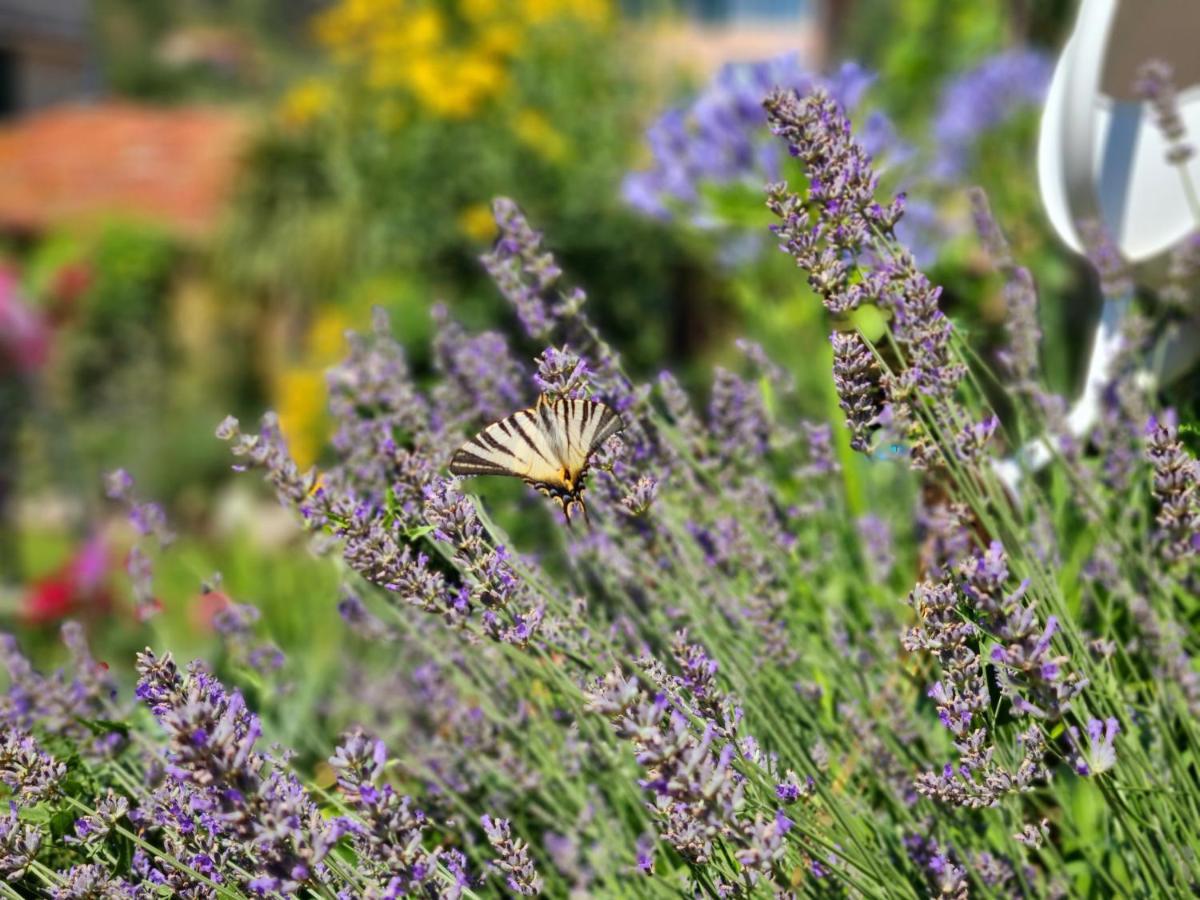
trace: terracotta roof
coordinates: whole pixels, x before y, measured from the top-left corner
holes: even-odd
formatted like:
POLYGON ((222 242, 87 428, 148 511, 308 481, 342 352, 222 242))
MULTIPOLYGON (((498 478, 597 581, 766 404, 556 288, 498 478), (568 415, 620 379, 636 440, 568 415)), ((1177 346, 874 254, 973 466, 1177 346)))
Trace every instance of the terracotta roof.
POLYGON ((0 230, 36 232, 65 225, 85 223, 113 215, 129 216, 154 222, 184 237, 202 237, 212 230, 228 196, 249 131, 247 118, 233 111, 208 107, 157 108, 118 103, 56 107, 0 128, 0 230))

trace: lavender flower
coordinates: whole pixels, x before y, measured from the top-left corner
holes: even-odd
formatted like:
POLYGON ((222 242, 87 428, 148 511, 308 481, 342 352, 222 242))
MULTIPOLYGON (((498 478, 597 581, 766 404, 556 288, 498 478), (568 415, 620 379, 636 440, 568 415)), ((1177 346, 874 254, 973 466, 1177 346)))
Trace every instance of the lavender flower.
POLYGON ((259 610, 251 605, 228 602, 213 616, 213 629, 222 637, 233 658, 262 674, 268 674, 281 668, 285 661, 282 652, 272 642, 255 642, 254 637, 254 627, 260 616, 259 610))
POLYGON ((739 460, 755 461, 765 455, 769 445, 770 425, 761 390, 729 371, 719 367, 715 371, 709 415, 710 429, 719 446, 722 459, 728 462, 739 460))
POLYGON ((653 504, 658 494, 659 484, 657 480, 650 476, 640 476, 633 487, 621 500, 621 507, 624 512, 633 517, 644 516, 653 504))
POLYGON ((105 867, 95 864, 81 864, 72 867, 64 875, 64 884, 51 890, 49 896, 56 900, 92 900, 97 897, 106 900, 134 900, 141 894, 123 879, 112 876, 105 867))
POLYGON ((1155 115, 1156 123, 1168 146, 1166 157, 1168 162, 1174 165, 1183 165, 1194 155, 1195 149, 1187 139, 1187 131, 1180 113, 1174 80, 1174 71, 1171 65, 1164 60, 1156 59, 1145 63, 1139 68, 1134 88, 1143 101, 1149 103, 1155 115))
MULTIPOLYGON (((413 549, 385 509, 349 490, 342 479, 343 491, 318 483, 315 471, 302 475, 286 450, 275 417, 267 415, 258 435, 245 435, 231 416, 222 423, 217 435, 233 442, 234 455, 265 471, 266 478, 275 488, 282 502, 299 510, 310 527, 325 527, 345 541, 343 555, 349 566, 369 581, 397 595, 404 603, 445 616, 452 624, 461 624, 469 608, 447 585, 442 573, 429 568, 427 555, 413 549)), ((424 464, 407 469, 412 480, 397 480, 389 487, 396 503, 391 509, 413 525, 421 524, 426 481, 434 476, 424 464), (416 500, 404 499, 416 491, 416 500)))
POLYGON ((565 347, 561 350, 549 346, 537 359, 537 370, 534 375, 534 381, 540 391, 556 398, 582 399, 587 397, 588 391, 587 380, 588 376, 587 363, 565 347))
POLYGON ((654 833, 646 833, 638 837, 636 844, 636 863, 638 870, 642 875, 654 875, 656 839, 654 833))
POLYGON ((1162 558, 1170 565, 1181 563, 1200 555, 1200 467, 1179 442, 1174 424, 1167 419, 1160 421, 1152 418, 1147 426, 1145 455, 1153 468, 1153 494, 1158 507, 1154 542, 1162 558))
MULTIPOLYGON (((783 88, 805 93, 820 85, 849 110, 857 107, 874 77, 855 63, 847 63, 826 78, 807 70, 794 53, 759 62, 726 65, 686 109, 669 109, 646 132, 654 162, 648 170, 628 174, 622 188, 627 203, 647 215, 665 219, 682 211, 691 221, 702 226, 725 224, 706 201, 705 187, 739 185, 755 189, 765 181, 777 180, 781 175, 783 159, 767 137, 761 101, 772 89, 783 88)), ((868 117, 866 126, 875 156, 903 160, 909 153, 884 115, 877 110, 868 117)))
POLYGON ((1043 818, 1037 823, 1026 823, 1019 832, 1013 835, 1013 839, 1027 847, 1036 850, 1042 847, 1049 835, 1049 819, 1043 818))
POLYGON ((19 798, 22 803, 30 805, 56 797, 61 793, 61 784, 66 775, 66 766, 44 751, 33 737, 15 730, 7 730, 0 738, 0 783, 6 784, 13 796, 19 798))
POLYGON ((321 490, 315 468, 302 474, 289 453, 275 414, 268 413, 262 417, 258 434, 242 433, 238 420, 232 416, 225 417, 217 427, 215 434, 219 439, 230 442, 234 457, 244 461, 234 466, 235 470, 250 468, 261 468, 283 504, 301 510, 312 525, 321 525, 332 510, 327 501, 328 494, 321 490))
POLYGON ((72 658, 74 673, 69 679, 61 670, 49 678, 37 673, 19 650, 13 636, 0 633, 0 663, 8 672, 10 684, 7 694, 0 695, 0 721, 6 729, 29 732, 36 728, 41 733, 70 738, 90 758, 109 757, 124 745, 124 738, 116 731, 96 736, 83 724, 83 720, 110 718, 116 687, 105 668, 90 655, 81 626, 74 622, 66 622, 60 631, 72 658))
POLYGON ((159 659, 148 649, 139 654, 137 696, 144 701, 169 735, 169 758, 174 778, 182 784, 195 786, 220 817, 229 836, 248 849, 247 862, 254 870, 246 888, 253 890, 293 891, 324 881, 322 861, 331 844, 319 812, 295 777, 269 762, 254 746, 262 731, 257 717, 249 712, 239 692, 227 693, 217 680, 195 665, 181 676, 169 654, 159 659))
POLYGON ((618 735, 634 743, 639 763, 647 770, 643 786, 652 794, 661 837, 692 862, 703 864, 712 859, 715 839, 736 825, 745 787, 730 765, 734 749, 730 744, 714 752, 715 726, 709 725, 699 738, 693 733, 686 717, 680 711, 671 709, 666 697, 649 698, 633 681, 614 670, 588 689, 589 708, 612 720, 618 735))
POLYGON ((436 479, 426 490, 425 517, 433 529, 433 539, 449 546, 454 559, 468 577, 447 613, 460 617, 469 615, 471 610, 481 605, 486 608, 483 618, 484 630, 495 640, 524 647, 538 632, 544 613, 543 607, 528 597, 529 591, 512 567, 508 551, 502 546, 489 546, 484 538, 484 532, 470 500, 460 494, 451 479, 436 479), (500 616, 501 611, 509 617, 508 623, 500 616))
POLYGON ((1130 296, 1133 292, 1133 284, 1131 279, 1129 265, 1122 255, 1120 249, 1104 224, 1096 220, 1088 220, 1079 224, 1080 235, 1086 249, 1088 259, 1099 275, 1102 293, 1107 298, 1120 298, 1130 296))
POLYGON ((165 513, 160 505, 152 502, 138 502, 133 492, 134 484, 132 477, 124 469, 119 469, 105 475, 105 484, 106 494, 109 498, 120 502, 127 507, 130 521, 141 536, 154 536, 160 547, 164 548, 174 542, 175 536, 168 526, 165 513))
POLYGON ((1020 735, 1021 758, 1015 769, 1009 770, 995 761, 995 748, 987 742, 987 730, 977 729, 956 745, 962 754, 958 766, 947 763, 941 772, 920 773, 915 783, 918 792, 947 805, 970 808, 984 808, 998 805, 1001 799, 1011 794, 1031 791, 1038 783, 1047 779, 1049 773, 1044 763, 1045 739, 1037 726, 1032 726, 1020 735))
POLYGON ((1101 774, 1113 767, 1117 761, 1114 741, 1121 728, 1116 718, 1103 719, 1089 718, 1087 724, 1087 742, 1085 747, 1080 741, 1078 728, 1072 726, 1068 731, 1075 754, 1073 766, 1080 776, 1093 776, 1101 774))
POLYGON ((939 580, 954 570, 971 552, 971 526, 972 518, 970 510, 963 504, 940 497, 931 503, 923 496, 916 512, 918 531, 922 538, 920 560, 923 568, 931 579, 939 580))
POLYGON ((876 425, 883 410, 883 395, 880 383, 880 374, 874 356, 856 332, 833 332, 830 337, 833 348, 833 377, 839 400, 839 406, 846 414, 846 424, 851 434, 851 447, 863 453, 868 449, 870 432, 876 425))
POLYGON ((352 508, 374 510, 386 505, 405 525, 412 524, 420 512, 420 489, 435 468, 431 456, 436 442, 430 432, 431 406, 415 384, 402 346, 392 336, 387 314, 377 307, 373 312, 371 333, 346 335, 351 350, 347 358, 327 373, 329 413, 335 429, 330 443, 339 456, 339 464, 323 475, 322 486, 327 493, 346 498, 346 504, 352 508))
POLYGON ((849 311, 873 295, 870 286, 850 284, 848 256, 857 255, 871 239, 873 228, 889 234, 903 213, 903 198, 894 199, 886 208, 875 201, 879 179, 864 148, 852 138, 849 124, 838 104, 825 91, 817 90, 801 98, 795 93, 775 91, 765 103, 772 132, 787 142, 790 152, 804 164, 810 187, 805 197, 787 194, 786 183, 769 185, 767 206, 783 223, 772 228, 781 240, 781 247, 809 272, 809 283, 834 314, 849 311))
POLYGON ((454 850, 426 850, 422 843, 430 824, 424 814, 413 807, 410 798, 398 796, 390 784, 380 784, 388 754, 382 742, 368 738, 359 730, 346 736, 329 761, 338 776, 338 784, 358 818, 339 820, 334 828, 347 832, 359 861, 369 866, 377 881, 376 890, 386 887, 380 896, 430 892, 452 900, 471 884, 465 870, 465 860, 454 850), (449 885, 439 880, 438 862, 451 872, 458 875, 449 885))
MULTIPOLYGON (((989 698, 982 660, 975 650, 980 628, 959 613, 957 593, 950 584, 924 582, 908 598, 918 616, 918 624, 904 632, 901 643, 910 651, 924 650, 938 656, 943 677, 930 688, 929 695, 937 705, 939 719, 950 732, 960 756, 957 766, 947 762, 942 771, 919 774, 915 787, 922 794, 952 805, 975 807, 995 805, 1007 793, 1026 791, 1045 776, 1043 735, 1035 724, 1022 734, 1023 758, 1013 772, 997 763, 989 727, 982 720, 989 698)), ((1000 545, 994 544, 987 554, 975 556, 963 565, 962 593, 977 609, 985 629, 996 634, 1005 642, 992 653, 991 661, 998 666, 1002 686, 1016 713, 1041 718, 1058 716, 1087 683, 1064 671, 1065 658, 1048 655, 1055 624, 1052 617, 1040 635, 1032 611, 1020 605, 1024 587, 1008 595, 1000 593, 1009 573, 1000 545)))
POLYGON ((957 180, 967 168, 972 151, 982 135, 1009 120, 1022 111, 1040 106, 1050 82, 1053 66, 1052 60, 1044 54, 1027 48, 1016 48, 995 55, 959 76, 943 89, 934 121, 933 130, 938 151, 932 169, 934 177, 944 181, 957 180))
POLYGON ((75 843, 90 847, 94 847, 102 843, 118 822, 128 814, 131 807, 127 798, 109 789, 96 805, 94 812, 77 819, 74 826, 74 835, 65 837, 68 843, 75 843))
POLYGON ((786 779, 775 786, 776 797, 785 804, 790 805, 812 796, 815 791, 815 782, 811 775, 803 781, 793 772, 789 770, 786 774, 786 779))
POLYGON ((1131 484, 1142 450, 1144 423, 1149 419, 1147 389, 1140 376, 1142 355, 1150 339, 1150 324, 1144 317, 1134 311, 1125 316, 1121 326, 1121 345, 1111 364, 1110 377, 1100 396, 1101 417, 1092 439, 1103 455, 1103 481, 1117 495, 1125 493, 1131 484))
POLYGON ((1016 264, 1004 235, 993 217, 986 194, 979 188, 972 188, 969 193, 976 230, 993 264, 1005 277, 1004 293, 1006 306, 1005 329, 1007 336, 1007 346, 998 353, 1000 363, 1011 377, 1014 390, 1033 396, 1038 393, 1039 353, 1041 330, 1038 318, 1038 297, 1030 270, 1016 264))
POLYGON ((368 609, 357 592, 344 584, 341 589, 341 598, 338 603, 338 613, 353 632, 368 640, 386 640, 394 637, 394 631, 368 609))
POLYGON ((932 837, 911 833, 904 836, 903 843, 908 856, 915 866, 923 872, 929 885, 938 897, 953 898, 957 900, 966 900, 969 896, 969 880, 965 868, 957 862, 953 852, 941 846, 937 840, 932 837))
POLYGON ((975 554, 960 565, 960 589, 974 609, 985 629, 998 640, 989 657, 995 666, 1002 692, 1011 700, 1015 714, 1054 721, 1064 715, 1072 699, 1086 687, 1087 682, 1068 670, 1068 656, 1053 653, 1052 641, 1058 627, 1057 619, 1051 615, 1041 627, 1032 606, 1024 605, 1025 583, 1007 593, 1004 587, 1009 577, 1007 558, 1000 543, 994 541, 985 552, 975 554))
MULTIPOLYGON (((865 149, 854 139, 840 106, 820 89, 802 98, 787 92, 775 92, 765 101, 772 130, 803 163, 810 183, 804 195, 789 194, 785 183, 768 186, 767 206, 782 222, 772 228, 781 240, 780 248, 809 273, 809 283, 833 314, 842 314, 868 301, 891 312, 893 334, 903 355, 901 371, 882 382, 894 416, 912 435, 912 459, 915 466, 928 467, 934 462, 934 447, 922 433, 921 418, 926 414, 952 423, 956 414, 947 402, 966 372, 962 364, 954 361, 950 348, 951 324, 938 307, 940 291, 918 271, 911 253, 894 243, 894 230, 904 211, 903 194, 884 205, 875 200, 879 178, 865 149), (921 413, 920 396, 934 401, 932 408, 921 413), (849 277, 856 266, 862 273, 858 279, 849 277)), ((862 358, 856 347, 843 346, 843 357, 857 362, 862 358)))
POLYGON ((1002 230, 996 221, 991 209, 987 194, 981 187, 973 186, 967 189, 967 194, 971 207, 972 220, 978 237, 993 266, 999 271, 1006 271, 1016 266, 1008 242, 1002 230))
POLYGON ((10 801, 8 814, 0 819, 0 876, 12 882, 19 880, 37 855, 42 843, 42 831, 34 825, 21 822, 18 817, 18 808, 15 802, 10 801))
POLYGON ((532 339, 542 342, 549 338, 555 326, 555 320, 561 313, 553 296, 562 273, 552 254, 541 251, 542 234, 532 229, 516 204, 508 198, 497 198, 492 204, 500 235, 492 252, 482 257, 484 266, 507 300, 512 304, 525 331, 532 339))
POLYGON ((986 447, 999 424, 998 418, 994 415, 990 415, 980 422, 965 426, 955 437, 955 448, 958 458, 964 462, 974 462, 980 459, 986 447))
POLYGON ((873 514, 869 514, 856 519, 855 525, 861 540, 861 544, 871 580, 878 584, 887 583, 895 564, 895 552, 892 533, 889 526, 884 520, 873 514))
POLYGON ((911 652, 923 650, 936 654, 941 665, 942 679, 934 683, 928 693, 937 705, 939 718, 944 726, 960 741, 971 733, 976 724, 975 717, 987 707, 988 695, 981 662, 971 646, 978 630, 975 625, 958 614, 958 599, 952 586, 946 583, 922 582, 910 593, 908 601, 918 616, 918 623, 903 633, 902 642, 905 649, 911 652))
MULTIPOLYGON (((771 769, 772 763, 757 752, 757 742, 748 736, 738 739, 737 729, 741 715, 735 701, 715 687, 716 663, 697 645, 688 643, 684 632, 676 635, 672 652, 682 674, 672 677, 655 659, 643 659, 640 664, 660 691, 652 699, 634 680, 615 669, 586 687, 587 707, 609 719, 621 738, 631 741, 646 776, 639 784, 651 794, 660 836, 688 860, 701 866, 715 859, 717 841, 731 841, 739 863, 747 869, 752 881, 773 876, 773 867, 786 853, 784 838, 794 823, 779 810, 773 819, 751 818, 743 812, 747 782, 731 765, 740 752, 749 764, 771 769), (692 726, 689 716, 700 720, 702 732, 692 726)), ((790 798, 795 773, 788 773, 783 792, 790 798)), ((796 784, 797 800, 805 791, 796 784)))
MULTIPOLYGON (((174 541, 175 536, 168 526, 164 511, 158 504, 137 502, 133 493, 133 480, 125 470, 119 469, 105 476, 106 493, 109 498, 121 502, 127 507, 129 519, 140 537, 154 536, 160 549, 164 549, 174 541)), ((146 620, 161 611, 161 604, 154 596, 152 563, 140 545, 136 544, 130 549, 127 560, 127 569, 133 588, 136 613, 141 620, 146 620)))
POLYGON ((469 336, 462 327, 452 320, 445 306, 438 304, 432 311, 437 326, 433 347, 435 369, 441 377, 432 394, 435 416, 452 432, 468 425, 495 420, 504 417, 523 404, 525 393, 523 386, 525 379, 520 367, 512 357, 505 339, 494 331, 469 336))
POLYGON ((509 821, 505 819, 496 819, 484 814, 481 821, 488 839, 498 856, 491 863, 505 876, 506 884, 514 893, 524 896, 538 896, 542 889, 542 881, 528 853, 528 846, 521 838, 513 838, 509 821))
POLYGON ((803 464, 797 471, 797 476, 803 479, 816 479, 824 481, 831 475, 837 475, 841 470, 834 451, 832 429, 830 425, 805 422, 802 425, 806 446, 806 459, 803 464))

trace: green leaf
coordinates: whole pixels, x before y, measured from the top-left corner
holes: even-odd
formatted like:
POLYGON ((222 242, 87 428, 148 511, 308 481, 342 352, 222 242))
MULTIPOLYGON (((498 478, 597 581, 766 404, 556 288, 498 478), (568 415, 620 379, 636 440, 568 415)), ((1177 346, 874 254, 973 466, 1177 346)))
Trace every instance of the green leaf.
POLYGON ((877 343, 884 335, 887 325, 887 318, 882 310, 873 304, 865 304, 852 311, 850 315, 851 321, 862 335, 870 342, 877 343))

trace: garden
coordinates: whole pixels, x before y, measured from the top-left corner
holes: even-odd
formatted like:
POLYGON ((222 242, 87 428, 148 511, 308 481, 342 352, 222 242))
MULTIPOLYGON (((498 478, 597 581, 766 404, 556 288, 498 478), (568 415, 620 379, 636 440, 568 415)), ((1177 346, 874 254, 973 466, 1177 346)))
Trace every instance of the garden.
MULTIPOLYGON (((482 897, 1176 897, 1200 892, 1200 379, 1192 349, 1200 340, 1199 105, 1189 66, 1145 55, 1095 109, 1131 109, 1139 141, 1126 157, 1159 177, 1129 183, 1170 198, 1114 218, 1109 163, 1087 191, 1054 188, 1050 132, 1069 106, 1097 4, 859 0, 796 5, 620 4, 604 0, 332 0, 324 3, 104 0, 89 23, 105 94, 87 114, 190 137, 158 174, 133 150, 138 199, 55 213, 50 180, 24 179, 43 212, 16 216, 12 177, 0 178, 0 898, 482 897), (211 199, 179 201, 179 181, 211 199), (157 177, 170 203, 144 199, 157 177)), ((78 146, 89 182, 117 176, 92 117, 78 146)), ((0 121, 0 161, 29 133, 55 106, 0 121)))

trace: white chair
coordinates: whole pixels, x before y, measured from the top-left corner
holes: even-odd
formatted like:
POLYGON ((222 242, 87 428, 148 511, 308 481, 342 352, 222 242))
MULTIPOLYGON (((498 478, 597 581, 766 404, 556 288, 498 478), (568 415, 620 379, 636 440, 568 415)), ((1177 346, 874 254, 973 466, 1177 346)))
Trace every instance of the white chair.
MULTIPOLYGON (((1047 97, 1041 124, 1038 154, 1039 187, 1050 223, 1063 241, 1076 252, 1085 253, 1079 223, 1101 222, 1140 282, 1153 283, 1169 249, 1200 227, 1200 214, 1191 206, 1179 167, 1167 163, 1165 142, 1147 105, 1135 93, 1138 68, 1151 59, 1162 59, 1173 66, 1182 117, 1191 141, 1200 144, 1200 1, 1188 0, 1083 0, 1073 32, 1062 52, 1047 97)), ((1105 298, 1081 394, 1066 416, 1071 435, 1082 439, 1099 419, 1101 394, 1121 345, 1121 326, 1133 298, 1127 296, 1105 298)), ((1153 354, 1154 369, 1145 373, 1149 384, 1168 384, 1200 360, 1200 329, 1194 321, 1153 354)), ((1037 471, 1053 456, 1044 439, 1036 439, 1011 458, 997 462, 998 474, 1014 492, 1024 471, 1037 471)), ((1193 181, 1200 185, 1200 155, 1186 163, 1193 181)))

